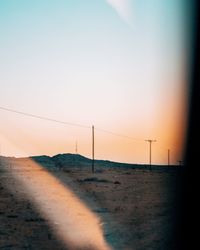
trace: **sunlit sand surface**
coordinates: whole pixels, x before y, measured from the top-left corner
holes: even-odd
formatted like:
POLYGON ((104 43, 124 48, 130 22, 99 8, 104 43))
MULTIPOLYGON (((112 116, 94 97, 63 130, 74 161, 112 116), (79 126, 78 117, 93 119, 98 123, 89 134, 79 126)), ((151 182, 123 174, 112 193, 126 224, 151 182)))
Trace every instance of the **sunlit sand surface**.
POLYGON ((82 249, 105 250, 110 250, 111 248, 106 242, 103 235, 102 223, 100 219, 86 207, 81 200, 77 198, 73 192, 68 187, 64 186, 54 177, 48 172, 43 169, 37 164, 31 160, 27 160, 24 162, 18 163, 18 165, 7 167, 8 171, 12 174, 14 178, 19 184, 19 191, 26 192, 37 209, 48 222, 56 236, 65 244, 67 249, 82 249))

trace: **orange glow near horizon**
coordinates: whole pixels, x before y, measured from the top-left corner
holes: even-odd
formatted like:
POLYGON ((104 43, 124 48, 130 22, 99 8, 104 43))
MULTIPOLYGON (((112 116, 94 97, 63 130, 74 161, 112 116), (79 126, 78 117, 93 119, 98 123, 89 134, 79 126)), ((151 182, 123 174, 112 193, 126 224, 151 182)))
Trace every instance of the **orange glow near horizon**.
MULTIPOLYGON (((167 164, 167 150, 170 149, 172 156, 171 163, 176 165, 178 160, 182 159, 182 153, 184 149, 184 140, 186 129, 186 108, 184 108, 185 100, 182 98, 173 113, 169 112, 172 108, 171 106, 166 104, 167 108, 162 110, 169 110, 167 112, 160 110, 154 126, 151 124, 150 130, 147 124, 136 128, 131 124, 125 124, 127 127, 119 126, 121 127, 113 131, 121 135, 127 135, 131 138, 122 137, 95 130, 95 158, 122 162, 135 163, 148 163, 149 157, 148 145, 145 141, 145 139, 155 139, 158 141, 153 144, 153 163, 158 164, 167 164), (136 134, 131 133, 134 130, 136 134)), ((29 118, 24 124, 18 124, 15 130, 12 129, 13 123, 5 128, 0 136, 1 142, 1 155, 10 156, 15 156, 19 157, 37 155, 47 155, 52 156, 61 153, 76 153, 76 141, 77 143, 78 153, 90 158, 91 158, 91 152, 92 134, 90 129, 69 127, 58 124, 54 124, 44 121, 39 121, 29 118), (34 122, 35 129, 29 130, 25 128, 34 122)))
MULTIPOLYGON (((176 95, 176 99, 172 96, 171 103, 169 97, 166 96, 166 100, 159 100, 160 106, 156 107, 155 113, 151 123, 136 121, 132 118, 129 123, 125 123, 121 122, 116 124, 114 122, 108 125, 110 128, 103 127, 103 129, 113 132, 109 134, 98 130, 99 126, 95 131, 95 158, 130 163, 148 163, 149 157, 148 144, 144 141, 147 139, 155 139, 158 141, 153 144, 153 164, 167 164, 167 152, 169 148, 171 152, 171 164, 177 164, 177 161, 183 159, 184 146, 187 120, 187 103, 186 88, 183 83, 176 95), (131 137, 129 138, 115 135, 115 133, 131 137)), ((19 157, 37 155, 47 155, 52 156, 61 153, 76 153, 76 141, 77 145, 78 153, 91 158, 92 131, 88 128, 73 127, 32 118, 28 117, 23 117, 18 114, 8 114, 5 112, 0 133, 1 147, 0 155, 19 157)))

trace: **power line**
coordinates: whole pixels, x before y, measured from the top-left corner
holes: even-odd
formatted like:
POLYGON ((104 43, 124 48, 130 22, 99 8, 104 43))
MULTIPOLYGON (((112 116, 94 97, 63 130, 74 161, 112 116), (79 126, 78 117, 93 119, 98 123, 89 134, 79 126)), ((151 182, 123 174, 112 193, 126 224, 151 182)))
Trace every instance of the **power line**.
MULTIPOLYGON (((73 126, 85 128, 91 129, 91 126, 88 126, 80 124, 73 123, 62 121, 47 117, 41 116, 34 114, 29 113, 16 110, 8 108, 7 108, 0 106, 0 109, 6 111, 22 115, 26 116, 43 120, 54 122, 71 126, 73 126)), ((116 136, 125 138, 130 139, 136 141, 145 141, 142 139, 134 138, 129 136, 120 134, 110 131, 104 129, 98 128, 95 127, 95 130, 98 131, 109 134, 116 136)))
MULTIPOLYGON (((62 124, 71 126, 80 127, 84 128, 91 129, 91 126, 90 126, 74 123, 62 121, 47 117, 21 111, 8 108, 0 106, 0 109, 5 111, 14 113, 25 116, 34 118, 48 121, 62 124)), ((92 145, 93 143, 92 150, 92 157, 94 160, 94 130, 109 134, 115 136, 132 140, 139 142, 144 141, 144 140, 145 139, 136 138, 129 136, 121 134, 100 128, 92 126, 92 145)), ((155 142, 155 140, 145 140, 146 141, 150 143, 150 157, 149 155, 150 163, 150 170, 151 168, 151 147, 152 142, 155 142)), ((78 146, 76 141, 76 146, 75 150, 77 154, 78 151, 78 146)), ((169 159, 168 162, 169 164, 169 159)), ((94 170, 94 165, 93 168, 94 170)))
POLYGON ((15 110, 3 107, 0 106, 0 109, 6 111, 22 115, 30 117, 39 119, 44 120, 45 120, 58 123, 67 125, 72 126, 80 127, 85 128, 90 128, 90 126, 83 125, 74 123, 67 122, 54 119, 46 117, 33 114, 28 113, 15 110))
POLYGON ((130 139, 136 141, 145 141, 143 139, 135 138, 125 135, 120 134, 106 130, 100 128, 96 128, 95 126, 95 130, 109 134, 116 136, 125 138, 130 139))

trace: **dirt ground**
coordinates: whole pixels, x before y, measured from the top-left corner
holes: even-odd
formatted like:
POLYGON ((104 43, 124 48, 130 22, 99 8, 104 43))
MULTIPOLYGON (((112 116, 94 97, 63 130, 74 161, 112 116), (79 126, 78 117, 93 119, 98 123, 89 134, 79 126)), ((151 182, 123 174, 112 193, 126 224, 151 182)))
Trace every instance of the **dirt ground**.
MULTIPOLYGON (((174 209, 176 206, 175 196, 176 192, 177 171, 167 171, 128 169, 122 169, 108 169, 92 174, 89 169, 82 170, 76 169, 71 169, 68 171, 51 171, 51 174, 58 178, 63 185, 68 185, 79 198, 98 216, 102 219, 105 239, 111 245, 113 249, 134 250, 174 250, 173 239, 175 233, 174 226, 174 209)), ((17 184, 10 173, 2 170, 0 173, 0 249, 4 250, 9 249, 66 249, 52 231, 47 220, 39 213, 25 190, 20 190, 16 188, 17 184), (9 186, 12 186, 12 193, 9 188, 9 186)))
POLYGON ((174 216, 176 204, 175 200, 177 173, 173 172, 166 172, 129 169, 118 170, 114 169, 105 171, 99 174, 89 174, 85 172, 73 172, 68 175, 79 185, 81 189, 98 204, 100 209, 96 212, 103 215, 105 222, 108 221, 112 226, 107 235, 107 240, 116 248, 120 245, 120 249, 151 250, 170 250, 174 249, 173 243, 173 239, 175 231, 174 224, 175 220, 174 216))

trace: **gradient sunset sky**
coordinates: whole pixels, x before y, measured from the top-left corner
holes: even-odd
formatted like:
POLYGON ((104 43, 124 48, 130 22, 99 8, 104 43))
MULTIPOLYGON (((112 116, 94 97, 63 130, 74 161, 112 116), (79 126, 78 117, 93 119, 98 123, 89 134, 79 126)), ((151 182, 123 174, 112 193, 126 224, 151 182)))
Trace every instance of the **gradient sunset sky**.
MULTIPOLYGON (((67 122, 88 126, 92 126, 131 138, 122 137, 98 130, 95 131, 95 157, 99 159, 107 159, 116 161, 136 163, 148 163, 149 158, 149 146, 145 139, 156 139, 157 142, 153 144, 152 163, 167 163, 167 149, 171 150, 171 162, 175 163, 182 158, 181 154, 184 140, 185 122, 187 114, 186 100, 187 68, 188 49, 187 40, 188 33, 187 26, 187 6, 180 0, 82 0, 0 0, 0 87, 0 106, 3 107, 67 122)), ((66 125, 24 116, 5 111, 0 109, 0 153, 7 156, 50 155, 67 152, 74 153, 76 141, 78 145, 78 153, 91 157, 91 129, 66 125)))

